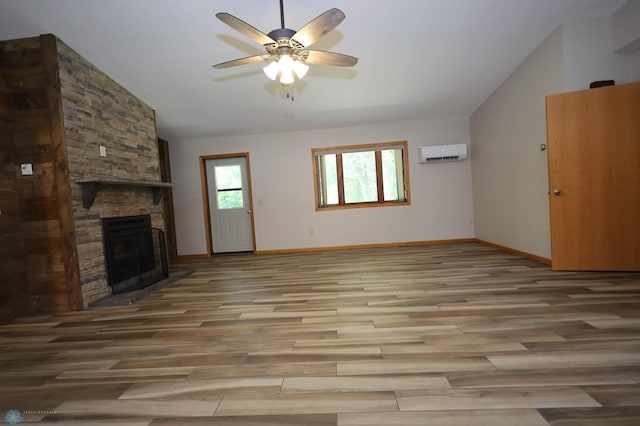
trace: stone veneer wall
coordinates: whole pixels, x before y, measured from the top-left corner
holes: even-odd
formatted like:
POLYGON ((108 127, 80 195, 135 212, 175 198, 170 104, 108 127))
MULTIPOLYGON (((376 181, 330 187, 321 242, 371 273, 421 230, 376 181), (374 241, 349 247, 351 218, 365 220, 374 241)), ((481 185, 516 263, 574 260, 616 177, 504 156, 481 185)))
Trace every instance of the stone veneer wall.
POLYGON ((160 175, 155 115, 153 110, 57 38, 60 84, 61 88, 66 149, 70 180, 83 305, 86 307, 89 303, 109 294, 110 290, 107 284, 100 218, 151 213, 152 227, 164 229, 162 202, 154 206, 152 192, 149 188, 130 187, 105 187, 99 191, 93 205, 88 210, 82 206, 80 185, 74 182, 80 179, 105 177, 130 180, 161 181, 160 175), (99 145, 105 145, 107 157, 99 156, 99 145))

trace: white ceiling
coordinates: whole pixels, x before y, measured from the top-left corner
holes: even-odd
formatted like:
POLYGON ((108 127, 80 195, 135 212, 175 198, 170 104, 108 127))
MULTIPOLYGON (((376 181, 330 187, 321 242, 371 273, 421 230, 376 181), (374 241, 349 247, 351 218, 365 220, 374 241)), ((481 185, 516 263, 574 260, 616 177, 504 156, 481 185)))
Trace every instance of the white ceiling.
POLYGON ((318 1, 284 0, 285 26, 296 30, 326 10, 336 6, 346 14, 346 19, 334 30, 314 44, 311 48, 348 54, 360 58, 355 68, 312 66, 307 76, 293 88, 294 101, 287 100, 279 83, 272 82, 261 72, 262 64, 257 63, 221 70, 212 69, 213 64, 264 52, 260 46, 215 18, 217 12, 228 12, 266 33, 280 26, 279 0, 0 0, 0 40, 52 33, 156 110, 159 135, 172 142, 196 138, 337 127, 445 116, 469 116, 512 72, 522 60, 562 22, 584 16, 612 15, 627 0, 344 0, 318 1))

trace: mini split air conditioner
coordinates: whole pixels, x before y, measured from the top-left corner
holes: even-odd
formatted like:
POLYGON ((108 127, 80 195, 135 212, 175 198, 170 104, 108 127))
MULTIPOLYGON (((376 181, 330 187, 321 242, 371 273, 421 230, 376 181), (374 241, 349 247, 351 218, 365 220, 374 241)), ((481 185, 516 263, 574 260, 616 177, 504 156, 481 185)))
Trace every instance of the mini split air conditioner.
POLYGON ((463 160, 467 158, 467 144, 453 144, 451 145, 425 146, 419 148, 419 155, 420 163, 425 163, 463 160))

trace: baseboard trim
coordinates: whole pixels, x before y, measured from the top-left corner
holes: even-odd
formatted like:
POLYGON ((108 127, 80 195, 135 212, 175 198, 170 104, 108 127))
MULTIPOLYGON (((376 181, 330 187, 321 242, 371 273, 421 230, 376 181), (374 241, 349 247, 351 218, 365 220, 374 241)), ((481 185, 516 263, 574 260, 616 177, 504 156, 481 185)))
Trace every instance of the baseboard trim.
POLYGON ((189 255, 177 255, 176 260, 180 261, 185 260, 195 260, 208 259, 212 256, 205 254, 191 254, 189 255))
POLYGON ((473 240, 478 243, 483 245, 501 250, 509 253, 524 257, 529 259, 534 260, 547 265, 551 265, 551 259, 539 256, 529 253, 514 249, 504 246, 486 241, 477 238, 473 240))
POLYGON ((312 252, 349 250, 357 249, 378 248, 403 247, 412 246, 447 244, 476 242, 474 238, 464 238, 462 239, 434 240, 426 241, 404 242, 367 244, 339 246, 317 247, 290 249, 262 250, 254 252, 257 254, 262 255, 271 254, 286 254, 312 252))
MULTIPOLYGON (((462 238, 460 239, 430 240, 422 241, 366 244, 338 246, 316 247, 290 249, 258 250, 253 253, 257 255, 286 254, 329 251, 335 251, 359 249, 376 248, 407 247, 411 246, 434 245, 452 244, 461 243, 476 243, 497 249, 542 263, 547 265, 551 265, 551 259, 539 256, 480 239, 474 238, 462 238)), ((209 259, 213 256, 204 254, 177 255, 177 260, 196 260, 209 259)))

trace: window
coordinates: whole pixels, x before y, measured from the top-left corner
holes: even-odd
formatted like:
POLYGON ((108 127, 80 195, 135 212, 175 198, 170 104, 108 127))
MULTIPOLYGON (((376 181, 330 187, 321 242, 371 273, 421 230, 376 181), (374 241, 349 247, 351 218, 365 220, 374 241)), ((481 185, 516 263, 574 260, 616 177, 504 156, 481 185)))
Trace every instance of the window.
POLYGON ((218 209, 230 209, 243 208, 243 198, 242 185, 241 170, 240 166, 233 165, 235 166, 215 166, 215 179, 218 209))
POLYGON ((323 209, 399 205, 409 205, 409 194, 407 141, 378 144, 360 145, 312 149, 316 194, 316 209, 323 209))

